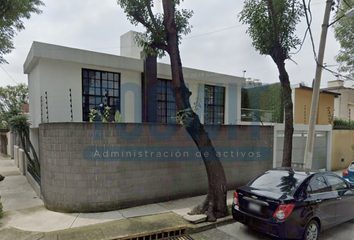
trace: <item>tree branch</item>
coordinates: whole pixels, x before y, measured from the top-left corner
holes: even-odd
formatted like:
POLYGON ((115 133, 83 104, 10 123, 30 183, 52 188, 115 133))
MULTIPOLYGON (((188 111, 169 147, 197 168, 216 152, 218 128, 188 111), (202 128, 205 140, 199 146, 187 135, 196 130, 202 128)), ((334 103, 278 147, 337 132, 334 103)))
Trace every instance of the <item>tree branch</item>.
POLYGON ((154 13, 153 15, 152 10, 150 4, 149 4, 151 0, 145 0, 145 4, 147 8, 149 16, 150 17, 153 24, 155 28, 156 31, 158 29, 158 25, 155 18, 154 13))

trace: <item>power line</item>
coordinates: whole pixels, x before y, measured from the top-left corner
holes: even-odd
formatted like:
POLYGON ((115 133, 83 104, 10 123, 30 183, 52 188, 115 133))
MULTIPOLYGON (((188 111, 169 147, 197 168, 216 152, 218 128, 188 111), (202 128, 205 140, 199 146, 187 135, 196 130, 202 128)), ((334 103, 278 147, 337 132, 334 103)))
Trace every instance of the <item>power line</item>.
POLYGON ((3 67, 1 64, 0 66, 3 70, 10 78, 10 79, 18 85, 19 85, 10 75, 3 67))
POLYGON ((303 0, 304 11, 306 16, 307 22, 307 28, 306 28, 304 36, 302 42, 301 42, 299 50, 294 53, 289 53, 292 54, 296 54, 300 52, 302 48, 304 43, 307 36, 308 31, 309 33, 311 22, 312 24, 312 15, 310 10, 310 6, 311 0, 310 0, 308 6, 308 8, 310 12, 310 19, 308 19, 308 17, 306 13, 307 13, 305 2, 303 0))
MULTIPOLYGON (((310 35, 311 42, 314 55, 314 58, 317 65, 318 65, 318 61, 316 52, 315 47, 315 46, 311 29, 312 13, 310 8, 310 4, 311 0, 309 0, 308 9, 308 11, 310 15, 310 21, 306 9, 305 0, 303 0, 304 9, 305 11, 306 21, 308 26, 308 30, 310 35)), ((341 74, 335 71, 329 69, 325 66, 321 65, 321 68, 331 73, 336 77, 341 77, 347 79, 345 80, 349 80, 354 81, 354 79, 351 78, 347 76, 341 74)))
POLYGON ((317 65, 318 63, 317 56, 315 48, 315 46, 312 33, 311 26, 312 18, 312 14, 311 10, 310 5, 311 0, 309 0, 308 8, 306 9, 306 5, 305 0, 303 0, 303 4, 306 18, 307 25, 308 27, 308 31, 310 35, 311 45, 312 43, 312 48, 314 56, 314 58, 317 65), (308 9, 308 11, 310 15, 310 19, 307 12, 308 9))
POLYGON ((228 30, 234 28, 240 27, 243 25, 241 24, 239 25, 238 25, 222 29, 217 30, 210 32, 209 32, 202 34, 189 37, 183 39, 189 39, 198 37, 208 35, 219 32, 228 30))
POLYGON ((343 0, 344 2, 348 7, 350 10, 352 8, 348 3, 346 0, 343 0))

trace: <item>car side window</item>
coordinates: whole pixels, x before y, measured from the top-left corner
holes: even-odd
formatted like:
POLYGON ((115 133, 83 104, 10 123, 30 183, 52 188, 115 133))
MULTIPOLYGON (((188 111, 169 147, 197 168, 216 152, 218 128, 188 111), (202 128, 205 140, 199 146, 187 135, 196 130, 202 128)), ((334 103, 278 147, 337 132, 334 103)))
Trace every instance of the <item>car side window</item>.
POLYGON ((345 181, 340 178, 336 176, 335 176, 330 175, 326 176, 326 178, 333 192, 334 191, 341 190, 349 188, 348 187, 348 186, 345 181))
POLYGON ((310 194, 314 194, 329 191, 331 191, 331 189, 328 185, 323 177, 324 176, 314 176, 310 181, 308 186, 307 188, 307 192, 310 194))

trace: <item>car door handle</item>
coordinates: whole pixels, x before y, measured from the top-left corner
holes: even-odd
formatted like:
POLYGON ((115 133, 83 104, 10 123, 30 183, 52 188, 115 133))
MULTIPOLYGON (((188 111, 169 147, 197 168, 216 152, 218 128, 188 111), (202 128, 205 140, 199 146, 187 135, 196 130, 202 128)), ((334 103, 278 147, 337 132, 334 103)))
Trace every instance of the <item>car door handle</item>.
POLYGON ((316 200, 316 203, 321 203, 323 201, 319 199, 320 200, 316 200))

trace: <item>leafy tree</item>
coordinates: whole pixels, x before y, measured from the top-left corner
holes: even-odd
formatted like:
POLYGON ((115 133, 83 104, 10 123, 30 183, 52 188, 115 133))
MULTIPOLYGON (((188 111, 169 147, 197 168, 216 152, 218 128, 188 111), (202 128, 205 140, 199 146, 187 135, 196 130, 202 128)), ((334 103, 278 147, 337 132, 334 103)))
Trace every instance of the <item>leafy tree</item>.
POLYGON ((18 115, 21 111, 21 106, 25 104, 28 104, 28 88, 26 84, 20 84, 16 86, 12 86, 0 87, 0 121, 2 124, 2 128, 7 128, 9 119, 13 116, 18 115))
POLYGON ((274 83, 274 84, 259 86, 245 90, 244 94, 247 95, 248 101, 248 107, 241 107, 243 108, 258 109, 263 110, 267 110, 272 112, 272 118, 273 122, 278 123, 283 123, 284 108, 282 95, 281 84, 279 83, 274 83))
POLYGON ((146 31, 137 41, 143 46, 146 53, 159 56, 163 56, 167 52, 170 58, 172 77, 172 85, 175 91, 175 95, 178 117, 183 120, 183 125, 188 133, 194 141, 201 153, 206 168, 208 179, 208 193, 205 201, 200 205, 193 209, 192 213, 197 214, 206 213, 209 222, 217 219, 228 215, 228 210, 226 204, 226 179, 223 167, 216 154, 216 152, 207 133, 197 114, 193 110, 189 101, 190 93, 185 84, 182 69, 182 65, 179 48, 182 34, 188 34, 191 30, 188 21, 194 12, 183 9, 177 9, 180 4, 181 0, 162 0, 163 12, 154 14, 152 10, 154 4, 153 0, 117 0, 118 3, 124 10, 132 24, 136 25, 141 24, 145 27, 146 31))
POLYGON ((2 55, 9 54, 14 48, 13 43, 13 39, 15 35, 15 30, 20 31, 25 28, 22 19, 29 19, 32 13, 40 14, 42 11, 38 8, 45 3, 40 0, 0 0, 0 64, 7 63, 7 62, 2 55))
MULTIPOLYGON (((340 64, 339 71, 342 72, 348 73, 349 77, 354 78, 354 47, 353 43, 354 35, 354 17, 349 18, 345 17, 338 20, 334 26, 335 38, 339 41, 341 49, 340 49, 339 53, 336 57, 336 61, 340 64)), ((344 2, 340 1, 341 4, 339 9, 334 16, 338 19, 344 15, 346 11, 350 10, 354 5, 354 0, 347 0, 344 2)))
POLYGON ((29 137, 29 130, 30 124, 26 115, 17 115, 9 119, 9 123, 11 128, 11 131, 18 133, 19 136, 25 153, 27 158, 28 159, 31 166, 32 167, 34 167, 34 170, 37 175, 40 176, 40 164, 35 149, 32 144, 29 137), (26 150, 26 143, 28 143, 33 155, 33 159, 26 150))
POLYGON ((282 166, 291 166, 292 145, 293 125, 293 104, 291 96, 291 89, 289 77, 285 67, 285 60, 289 59, 289 52, 292 48, 296 48, 301 42, 295 34, 296 26, 303 14, 302 5, 296 0, 245 0, 243 9, 239 16, 242 23, 248 25, 248 33, 252 40, 252 44, 261 55, 270 55, 278 68, 279 78, 282 88, 285 113, 285 129, 284 146, 282 166))

